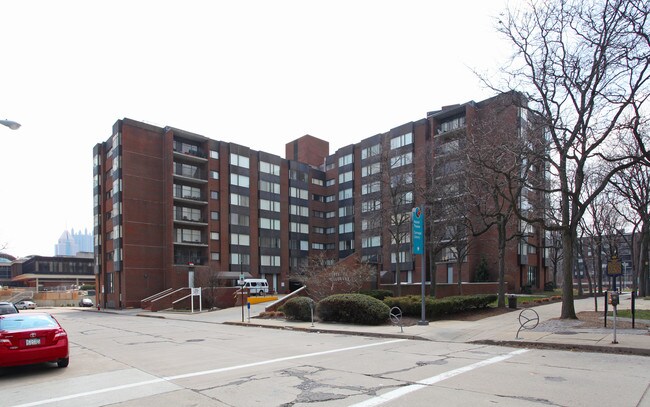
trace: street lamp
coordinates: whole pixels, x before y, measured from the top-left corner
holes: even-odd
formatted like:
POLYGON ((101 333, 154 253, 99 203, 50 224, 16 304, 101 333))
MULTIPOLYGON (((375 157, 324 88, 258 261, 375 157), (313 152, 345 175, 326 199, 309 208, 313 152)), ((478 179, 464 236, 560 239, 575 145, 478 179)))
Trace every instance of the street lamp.
POLYGON ((7 120, 0 120, 0 124, 4 125, 4 126, 8 127, 13 130, 17 130, 21 125, 18 123, 13 121, 7 120))

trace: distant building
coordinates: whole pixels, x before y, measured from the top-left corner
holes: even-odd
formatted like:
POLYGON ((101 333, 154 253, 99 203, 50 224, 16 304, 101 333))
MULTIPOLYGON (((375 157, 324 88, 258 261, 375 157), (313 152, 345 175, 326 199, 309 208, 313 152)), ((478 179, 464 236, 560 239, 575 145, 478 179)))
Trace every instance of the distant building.
POLYGON ((0 253, 0 286, 9 286, 11 281, 11 264, 16 258, 12 256, 4 253, 0 253))
POLYGON ((16 259, 11 262, 11 279, 12 285, 20 285, 29 287, 33 287, 38 291, 42 289, 53 289, 57 287, 74 285, 93 284, 95 280, 94 269, 94 261, 92 257, 84 256, 56 256, 52 257, 44 256, 27 256, 27 257, 16 259))
POLYGON ((85 229, 83 233, 80 231, 76 232, 73 228, 71 231, 64 231, 60 237, 57 244, 55 246, 55 256, 74 256, 81 252, 92 253, 93 251, 93 236, 85 229))

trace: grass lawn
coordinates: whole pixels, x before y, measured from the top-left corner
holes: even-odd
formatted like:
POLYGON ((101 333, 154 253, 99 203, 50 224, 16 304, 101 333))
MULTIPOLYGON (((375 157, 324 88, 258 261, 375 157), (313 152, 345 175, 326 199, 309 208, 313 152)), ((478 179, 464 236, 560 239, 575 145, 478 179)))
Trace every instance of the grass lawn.
MULTIPOLYGON (((650 320, 650 310, 636 310, 635 313, 635 319, 639 319, 650 320)), ((630 318, 632 317, 631 310, 618 310, 617 312, 617 316, 623 318, 630 318)), ((608 316, 613 316, 613 311, 608 312, 608 316)))

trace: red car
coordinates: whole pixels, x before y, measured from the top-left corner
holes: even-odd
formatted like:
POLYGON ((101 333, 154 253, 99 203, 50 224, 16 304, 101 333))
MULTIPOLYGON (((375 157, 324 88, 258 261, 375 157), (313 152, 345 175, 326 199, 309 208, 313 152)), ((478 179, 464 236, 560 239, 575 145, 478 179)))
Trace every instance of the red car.
POLYGON ((69 347, 67 333, 52 315, 45 313, 17 313, 0 315, 0 367, 23 365, 47 362, 56 362, 59 367, 67 367, 69 363, 69 347))

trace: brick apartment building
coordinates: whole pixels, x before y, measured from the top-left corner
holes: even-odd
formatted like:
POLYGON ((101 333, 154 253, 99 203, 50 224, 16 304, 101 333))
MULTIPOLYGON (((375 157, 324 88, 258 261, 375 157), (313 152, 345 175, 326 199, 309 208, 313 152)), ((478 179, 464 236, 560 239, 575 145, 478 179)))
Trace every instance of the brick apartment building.
MULTIPOLYGON (((329 142, 307 135, 286 144, 285 158, 233 143, 220 141, 171 127, 159 127, 124 118, 115 122, 110 139, 94 147, 94 237, 98 303, 109 308, 139 307, 142 299, 170 288, 187 287, 190 269, 197 275, 216 273, 231 279, 241 273, 267 279, 272 290, 282 293, 289 291, 290 277, 310 255, 323 255, 332 263, 356 254, 361 260, 376 264, 386 282, 394 282, 397 269, 404 284, 419 283, 420 256, 411 256, 409 233, 406 226, 397 240, 388 227, 377 223, 389 202, 388 189, 398 185, 399 206, 395 214, 409 213, 412 208, 423 203, 417 187, 434 183, 425 169, 428 162, 452 143, 462 140, 489 113, 492 105, 504 105, 502 95, 480 102, 471 102, 428 113, 426 118, 410 122, 344 147, 330 155, 329 142), (387 162, 393 172, 385 183, 387 162)), ((534 228, 525 237, 509 243, 506 268, 509 290, 516 290, 526 283, 541 288, 547 279, 541 247, 543 232, 534 228)), ((482 256, 488 259, 491 280, 496 281, 496 248, 494 231, 476 238, 475 250, 468 252, 462 263, 462 281, 470 282, 482 256)), ((434 259, 437 283, 457 283, 456 265, 446 253, 434 259)), ((520 109, 508 104, 502 117, 518 127, 521 120, 520 109)))

